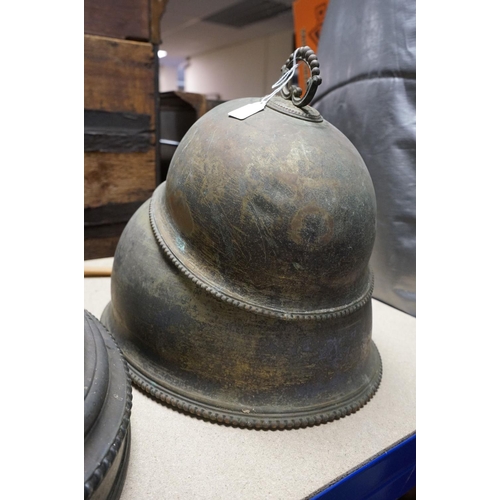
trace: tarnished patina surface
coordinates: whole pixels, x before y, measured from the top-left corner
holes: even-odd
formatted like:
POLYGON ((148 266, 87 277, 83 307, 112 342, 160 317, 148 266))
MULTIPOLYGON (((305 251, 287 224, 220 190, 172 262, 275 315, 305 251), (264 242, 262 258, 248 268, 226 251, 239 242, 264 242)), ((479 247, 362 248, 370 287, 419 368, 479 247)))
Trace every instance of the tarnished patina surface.
MULTIPOLYGON (((367 295, 370 285, 368 263, 375 236, 375 197, 370 177, 361 157, 343 134, 326 121, 315 123, 293 118, 269 108, 242 121, 227 117, 228 112, 256 99, 242 99, 223 104, 201 118, 187 133, 173 159, 165 188, 158 189, 153 196, 152 215, 160 236, 173 254, 185 267, 217 291, 253 306, 285 314, 314 314, 346 307, 367 295)), ((275 97, 272 101, 285 102, 281 97, 275 97)))
POLYGON ((242 99, 222 104, 199 119, 182 140, 172 160, 166 182, 157 188, 151 200, 141 207, 126 227, 116 251, 112 277, 112 300, 101 318, 115 335, 129 363, 134 381, 157 398, 204 418, 246 427, 267 428, 290 428, 326 422, 357 410, 375 393, 381 378, 381 360, 371 337, 371 295, 374 284, 368 265, 375 238, 375 197, 371 179, 360 155, 345 136, 309 106, 296 107, 291 100, 275 95, 264 110, 239 121, 227 113, 259 99, 242 99))
POLYGON ((155 396, 200 416, 241 426, 269 428, 294 427, 324 422, 351 412, 364 404, 374 392, 380 380, 381 368, 378 352, 371 340, 371 305, 369 301, 361 308, 351 314, 334 318, 311 320, 278 318, 261 315, 230 304, 209 293, 183 274, 160 249, 149 224, 147 202, 135 215, 125 230, 115 257, 112 281, 112 299, 101 319, 114 333, 131 367, 132 379, 155 396))

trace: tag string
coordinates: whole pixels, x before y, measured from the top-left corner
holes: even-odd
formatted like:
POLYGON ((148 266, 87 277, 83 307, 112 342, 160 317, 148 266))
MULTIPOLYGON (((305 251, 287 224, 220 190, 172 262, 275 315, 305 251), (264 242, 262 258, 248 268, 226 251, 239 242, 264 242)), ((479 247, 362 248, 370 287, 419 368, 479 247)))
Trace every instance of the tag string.
POLYGON ((290 99, 295 106, 300 107, 307 106, 313 98, 317 88, 321 83, 321 78, 319 75, 319 63, 316 56, 310 47, 306 46, 296 49, 289 57, 282 69, 282 74, 278 81, 272 85, 273 92, 263 97, 259 100, 245 105, 228 113, 228 116, 239 120, 243 120, 263 110, 271 99, 280 91, 284 99, 290 99), (307 81, 307 86, 306 91, 303 96, 299 88, 293 85, 288 89, 288 85, 298 67, 298 61, 303 61, 308 65, 312 76, 307 81))
POLYGON ((266 105, 272 97, 282 90, 284 86, 288 84, 288 83, 292 78, 298 66, 298 63, 296 63, 296 55, 299 49, 299 48, 294 51, 293 56, 293 63, 292 67, 279 78, 279 80, 272 85, 272 88, 275 89, 272 93, 268 95, 263 97, 260 102, 266 105))

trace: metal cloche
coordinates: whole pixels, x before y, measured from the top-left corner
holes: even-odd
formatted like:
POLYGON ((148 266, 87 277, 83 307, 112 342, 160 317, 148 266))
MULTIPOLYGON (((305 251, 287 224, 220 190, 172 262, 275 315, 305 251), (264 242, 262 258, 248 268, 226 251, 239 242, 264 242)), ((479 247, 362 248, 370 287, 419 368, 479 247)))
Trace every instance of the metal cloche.
POLYGON ((110 334, 98 320, 89 311, 84 311, 84 500, 117 500, 120 496, 124 482, 128 465, 130 450, 130 418, 132 403, 132 390, 127 366, 118 347, 110 334))
POLYGON ((355 411, 371 398, 381 381, 381 359, 371 337, 371 296, 374 282, 368 264, 374 242, 376 204, 372 182, 362 158, 348 139, 308 104, 321 81, 317 59, 312 50, 304 46, 291 55, 281 72, 289 78, 298 60, 306 62, 311 73, 305 95, 288 81, 279 95, 230 101, 213 109, 196 122, 181 141, 172 160, 166 180, 130 220, 116 249, 112 277, 112 299, 101 318, 114 334, 130 366, 134 383, 161 400, 201 417, 242 427, 269 428, 294 428, 326 422, 355 411))

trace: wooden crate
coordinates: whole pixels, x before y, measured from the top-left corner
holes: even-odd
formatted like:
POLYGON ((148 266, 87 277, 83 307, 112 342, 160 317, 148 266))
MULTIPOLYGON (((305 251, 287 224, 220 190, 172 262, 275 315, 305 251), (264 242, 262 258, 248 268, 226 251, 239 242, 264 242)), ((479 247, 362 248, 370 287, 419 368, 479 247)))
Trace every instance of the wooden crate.
POLYGON ((84 33, 114 38, 141 41, 156 44, 160 44, 160 22, 167 0, 119 0, 84 0, 84 33))
POLYGON ((85 133, 84 189, 85 259, 112 256, 119 238, 126 223, 137 208, 150 197, 159 177, 159 150, 157 141, 158 89, 157 80, 158 74, 157 45, 159 41, 159 21, 165 5, 165 0, 127 0, 117 3, 110 0, 85 0, 85 13, 84 59, 85 63, 84 105, 85 133))

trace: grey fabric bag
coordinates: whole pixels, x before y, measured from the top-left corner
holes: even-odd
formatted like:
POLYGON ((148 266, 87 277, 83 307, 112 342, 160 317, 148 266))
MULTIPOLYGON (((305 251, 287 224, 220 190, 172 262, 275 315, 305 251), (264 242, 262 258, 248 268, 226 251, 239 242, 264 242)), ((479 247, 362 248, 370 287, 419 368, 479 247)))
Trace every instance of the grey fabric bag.
POLYGON ((377 197, 377 235, 371 263, 375 276, 374 297, 412 315, 416 315, 415 295, 416 203, 415 140, 416 61, 415 50, 415 2, 411 0, 330 0, 321 35, 318 52, 323 82, 312 105, 329 121, 343 132, 360 152, 371 174, 377 197))

